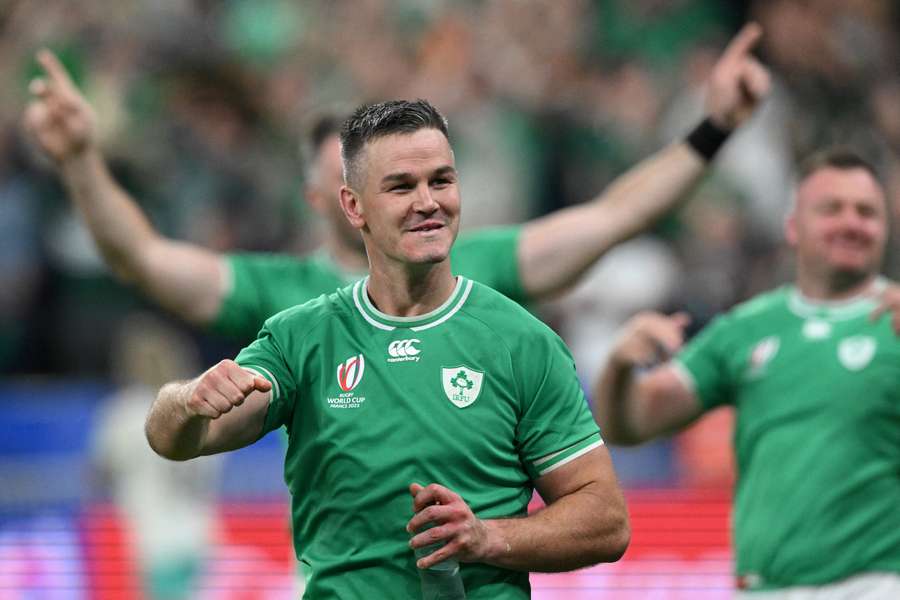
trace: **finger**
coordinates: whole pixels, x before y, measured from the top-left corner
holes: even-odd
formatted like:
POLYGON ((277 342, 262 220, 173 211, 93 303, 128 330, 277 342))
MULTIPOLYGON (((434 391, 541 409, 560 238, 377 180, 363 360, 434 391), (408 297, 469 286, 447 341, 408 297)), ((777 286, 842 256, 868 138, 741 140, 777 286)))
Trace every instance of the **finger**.
POLYGON ((245 397, 254 391, 257 385, 256 379, 265 379, 253 371, 241 367, 234 363, 228 363, 222 371, 228 384, 232 385, 245 397))
POLYGON ((72 91, 77 90, 67 71, 59 59, 50 51, 45 49, 38 52, 37 57, 38 61, 49 77, 51 84, 58 87, 62 90, 72 91))
POLYGON ((662 352, 661 359, 667 360, 679 350, 683 342, 683 336, 680 328, 674 327, 670 326, 661 331, 656 340, 662 352))
POLYGON ((752 100, 759 100, 768 95, 771 85, 771 77, 767 69, 757 61, 749 61, 744 65, 744 69, 741 80, 743 91, 749 95, 752 100))
POLYGON ((427 547, 444 541, 451 537, 450 531, 446 527, 440 526, 435 526, 424 530, 411 538, 409 542, 409 546, 414 549, 427 547))
POLYGON ((688 313, 683 311, 678 311, 680 312, 675 313, 670 316, 671 322, 682 330, 689 325, 691 321, 691 317, 688 313))
POLYGON ((31 134, 36 136, 42 125, 48 118, 46 105, 42 103, 33 103, 26 108, 24 119, 26 130, 31 134))
MULTIPOLYGON (((217 388, 211 387, 203 390, 200 394, 200 398, 206 402, 221 414, 229 412, 235 404, 232 400, 233 395, 228 393, 228 391, 223 391, 217 388)), ((235 389, 234 392, 241 393, 235 389)))
POLYGON ((34 96, 42 98, 49 92, 49 87, 46 80, 42 78, 37 78, 30 81, 28 88, 29 92, 34 96))
POLYGON ((900 336, 900 313, 894 312, 892 318, 892 327, 895 334, 896 335, 900 336))
POLYGON ((761 37, 763 32, 762 27, 758 24, 754 22, 750 22, 743 27, 727 46, 722 55, 722 62, 737 62, 750 53, 761 37))
POLYGON ((421 559, 417 560, 416 565, 419 569, 427 569, 450 558, 456 554, 458 548, 456 542, 448 542, 448 543, 439 548, 421 559))
POLYGON ((418 512, 428 506, 435 504, 448 504, 454 501, 458 496, 447 488, 438 484, 431 483, 415 496, 414 501, 414 512, 418 512))
POLYGON ((406 529, 410 533, 418 532, 430 524, 438 525, 447 522, 452 514, 452 509, 444 505, 439 505, 435 504, 427 507, 418 512, 408 521, 406 529))
POLYGON ((884 298, 882 298, 879 303, 869 314, 869 318, 870 322, 877 322, 884 314, 890 310, 890 304, 888 300, 884 298))
POLYGON ((217 419, 222 413, 204 400, 200 400, 192 405, 192 407, 195 413, 201 416, 207 417, 211 419, 217 419))
POLYGON ((414 482, 409 485, 409 492, 414 499, 420 491, 421 492, 424 488, 421 484, 414 482))
POLYGON ((271 390, 272 386, 271 382, 263 377, 257 376, 253 380, 253 386, 256 391, 267 392, 271 390))

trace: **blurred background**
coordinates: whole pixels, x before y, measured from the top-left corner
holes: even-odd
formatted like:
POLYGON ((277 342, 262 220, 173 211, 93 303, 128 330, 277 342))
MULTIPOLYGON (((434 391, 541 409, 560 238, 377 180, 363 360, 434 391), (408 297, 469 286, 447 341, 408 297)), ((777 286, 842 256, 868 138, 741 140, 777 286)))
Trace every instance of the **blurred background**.
MULTIPOLYGON (((759 54, 775 75, 772 98, 717 158, 715 170, 681 212, 607 256, 578 290, 537 310, 570 344, 585 383, 595 378, 616 328, 636 310, 688 310, 694 332, 722 309, 789 278, 792 269, 780 241, 797 159, 828 143, 852 144, 878 164, 892 192, 892 212, 900 211, 900 9, 892 0, 467 0, 166 0, 0 0, 0 254, 0 600, 123 598, 297 598, 281 469, 281 444, 274 434, 244 451, 186 467, 155 462, 143 440, 140 424, 160 382, 187 375, 234 353, 238 346, 182 326, 110 276, 49 167, 24 143, 20 124, 28 81, 38 73, 33 53, 42 46, 56 50, 98 113, 102 144, 115 173, 163 234, 224 251, 238 249, 303 253, 317 244, 317 222, 302 200, 301 134, 313 113, 388 98, 428 98, 447 115, 461 177, 465 227, 520 222, 593 197, 618 174, 692 128, 702 115, 702 81, 730 36, 749 18, 761 22, 766 33, 759 54)), ((635 542, 621 563, 567 575, 533 576, 535 598, 729 598, 732 583, 727 521, 732 477, 729 412, 720 410, 677 439, 613 453, 617 469, 630 497, 635 542)), ((885 272, 900 279, 900 253, 891 248, 885 272)))

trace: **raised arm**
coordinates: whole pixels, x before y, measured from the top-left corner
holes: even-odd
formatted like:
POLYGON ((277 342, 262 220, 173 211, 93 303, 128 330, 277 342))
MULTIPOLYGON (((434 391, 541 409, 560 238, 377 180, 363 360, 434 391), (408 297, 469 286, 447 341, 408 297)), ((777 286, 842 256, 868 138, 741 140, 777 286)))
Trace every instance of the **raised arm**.
POLYGON ((62 65, 51 52, 45 50, 38 53, 37 59, 47 76, 30 84, 32 97, 24 116, 26 129, 36 144, 52 161, 67 191, 90 231, 107 264, 121 280, 133 283, 152 299, 184 320, 197 324, 207 324, 216 317, 228 284, 225 260, 221 255, 197 246, 168 239, 156 232, 133 198, 113 179, 97 144, 94 111, 77 89, 62 65))
POLYGON ((631 539, 627 510, 616 479, 608 451, 602 445, 536 480, 536 487, 547 503, 546 507, 526 517, 520 518, 481 520, 475 517, 468 505, 454 492, 438 484, 431 484, 426 487, 414 483, 410 488, 415 515, 407 525, 408 532, 417 532, 428 522, 439 524, 414 536, 410 541, 413 548, 423 547, 439 541, 447 541, 444 546, 418 561, 419 568, 427 568, 451 556, 456 556, 459 561, 485 563, 513 570, 552 572, 572 570, 601 562, 613 562, 622 557, 631 539))
POLYGON ((769 91, 769 73, 750 53, 763 32, 757 24, 748 24, 730 43, 714 67, 708 82, 706 101, 707 119, 688 140, 674 143, 646 159, 618 178, 600 195, 587 203, 566 209, 530 222, 524 226, 518 252, 519 265, 524 289, 533 298, 540 299, 552 296, 574 284, 594 262, 614 246, 646 230, 678 204, 707 171, 710 159, 727 135, 746 121, 769 91))
POLYGON ((702 409, 699 400, 669 361, 637 376, 635 371, 669 357, 680 348, 683 342, 683 330, 688 322, 687 316, 681 313, 671 316, 654 313, 641 313, 627 322, 613 347, 606 365, 594 389, 593 406, 594 416, 607 442, 624 445, 634 445, 679 430, 700 416, 702 409))
POLYGON ((264 378, 241 367, 231 360, 224 360, 189 382, 173 382, 162 387, 147 417, 145 432, 150 446, 161 456, 174 460, 186 460, 200 456, 241 448, 255 442, 262 435, 272 384, 264 378))

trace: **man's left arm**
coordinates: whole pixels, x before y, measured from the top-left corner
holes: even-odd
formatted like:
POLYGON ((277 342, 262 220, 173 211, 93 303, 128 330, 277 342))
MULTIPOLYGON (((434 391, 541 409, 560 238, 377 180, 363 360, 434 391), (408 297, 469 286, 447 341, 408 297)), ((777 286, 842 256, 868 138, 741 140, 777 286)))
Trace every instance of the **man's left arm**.
POLYGON ((618 178, 600 195, 593 200, 532 221, 524 225, 518 248, 519 271, 524 290, 531 298, 539 300, 554 296, 574 284, 595 261, 613 247, 648 229, 661 217, 676 207, 706 172, 711 158, 730 132, 742 125, 768 93, 770 84, 768 71, 752 56, 751 51, 763 33, 757 24, 748 24, 730 43, 712 70, 708 83, 705 103, 707 118, 685 141, 674 143, 648 158, 618 178))
POLYGON ((441 524, 412 537, 410 544, 415 548, 447 540, 444 546, 418 561, 419 568, 427 568, 451 556, 463 562, 479 562, 513 570, 550 572, 569 571, 602 562, 614 562, 623 555, 630 541, 630 530, 627 510, 606 446, 599 446, 536 479, 536 487, 547 503, 546 507, 526 517, 518 518, 479 520, 462 498, 445 487, 434 483, 426 487, 416 484, 411 485, 415 515, 406 528, 411 532, 417 531, 429 521, 441 524))

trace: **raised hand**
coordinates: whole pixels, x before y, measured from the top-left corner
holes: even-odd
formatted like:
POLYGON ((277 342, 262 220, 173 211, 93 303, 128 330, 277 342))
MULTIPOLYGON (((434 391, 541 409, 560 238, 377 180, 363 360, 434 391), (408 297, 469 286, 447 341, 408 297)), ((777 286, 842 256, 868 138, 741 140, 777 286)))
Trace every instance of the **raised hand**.
POLYGON ((45 77, 33 80, 28 87, 32 97, 26 108, 24 115, 25 129, 41 150, 57 163, 62 163, 81 154, 91 147, 95 140, 95 115, 92 108, 76 87, 62 64, 54 54, 46 49, 37 53, 37 60, 45 72, 45 77))
POLYGON ((228 412, 233 408, 241 405, 248 396, 255 391, 266 392, 272 388, 271 383, 266 379, 241 367, 232 360, 223 360, 200 376, 194 389, 185 402, 185 410, 189 416, 201 416, 215 419, 228 412))
POLYGON ((715 125, 727 130, 734 130, 745 122, 753 113, 762 100, 768 95, 771 85, 769 72, 751 53, 763 33, 762 29, 757 23, 749 23, 733 38, 713 68, 708 81, 705 111, 715 125))
POLYGON ((885 314, 890 314, 891 321, 891 325, 896 335, 900 336, 900 285, 891 281, 878 297, 878 303, 876 307, 870 315, 870 319, 874 322, 878 320, 885 314))
POLYGON ((685 313, 679 313, 669 316, 652 312, 644 312, 637 315, 628 321, 613 347, 610 359, 618 364, 632 366, 648 366, 669 358, 680 349, 684 341, 684 330, 691 318, 685 313))

